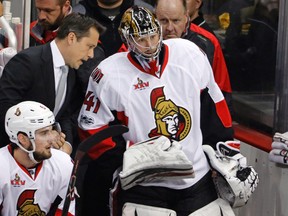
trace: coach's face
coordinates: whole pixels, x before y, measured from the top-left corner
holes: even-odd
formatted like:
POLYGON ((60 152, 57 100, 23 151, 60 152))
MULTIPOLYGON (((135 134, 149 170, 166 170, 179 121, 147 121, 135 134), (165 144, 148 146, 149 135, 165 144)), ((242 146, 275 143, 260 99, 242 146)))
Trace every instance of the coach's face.
POLYGON ((68 55, 64 57, 65 61, 66 64, 72 68, 77 69, 79 68, 81 64, 89 59, 94 57, 94 48, 97 46, 99 38, 99 33, 96 29, 92 27, 89 31, 89 35, 85 37, 78 39, 74 32, 70 32, 68 35, 68 43, 69 45, 68 49, 69 49, 68 55))

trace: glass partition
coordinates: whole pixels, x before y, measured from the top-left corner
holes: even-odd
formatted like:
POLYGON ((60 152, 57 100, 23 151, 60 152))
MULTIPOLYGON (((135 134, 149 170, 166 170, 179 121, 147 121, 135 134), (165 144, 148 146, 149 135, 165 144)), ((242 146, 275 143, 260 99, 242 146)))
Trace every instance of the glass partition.
POLYGON ((237 122, 252 128, 271 134, 273 133, 275 90, 276 58, 277 47, 279 8, 279 2, 276 0, 205 0, 202 9, 206 22, 210 24, 221 43, 229 73, 233 92, 233 106, 234 110, 233 119, 237 122))

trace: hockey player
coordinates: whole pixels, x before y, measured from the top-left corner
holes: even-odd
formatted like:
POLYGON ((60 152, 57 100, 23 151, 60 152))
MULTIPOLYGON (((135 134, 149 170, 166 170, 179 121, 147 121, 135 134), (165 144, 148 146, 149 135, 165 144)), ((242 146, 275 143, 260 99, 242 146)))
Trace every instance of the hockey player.
MULTIPOLYGON (((119 31, 123 40, 129 48, 129 52, 117 53, 104 60, 91 74, 84 102, 79 115, 80 132, 83 139, 105 128, 116 119, 129 127, 129 131, 123 137, 132 144, 140 142, 156 136, 164 136, 179 143, 185 155, 192 162, 194 173, 189 178, 173 176, 177 179, 170 178, 150 179, 137 184, 130 188, 125 188, 121 193, 121 202, 126 204, 122 215, 148 215, 153 211, 154 215, 188 215, 217 200, 218 197, 211 176, 210 167, 202 149, 202 136, 200 128, 200 96, 201 90, 207 87, 223 123, 231 121, 226 102, 220 90, 213 77, 213 73, 206 55, 194 44, 187 40, 181 39, 173 39, 162 41, 161 27, 152 13, 144 8, 135 6, 125 11, 120 24, 119 31), (127 213, 132 205, 132 214, 127 213), (161 212, 169 212, 166 214, 161 214, 161 212)), ((111 139, 107 139, 97 145, 94 150, 89 153, 90 157, 97 159, 109 150, 115 147, 116 143, 111 139)), ((164 161, 165 155, 152 149, 149 155, 149 147, 147 156, 161 156, 164 161)), ((138 160, 140 165, 143 160, 139 156, 138 160)), ((111 164, 116 159, 111 158, 111 164)))
MULTIPOLYGON (((73 165, 68 154, 52 148, 52 143, 55 142, 55 135, 58 127, 53 114, 47 107, 40 103, 31 101, 25 101, 11 107, 7 112, 5 121, 6 131, 12 143, 0 149, 0 215, 61 215, 61 209, 62 209, 73 165)), ((70 204, 69 216, 74 215, 75 209, 75 200, 70 204)))

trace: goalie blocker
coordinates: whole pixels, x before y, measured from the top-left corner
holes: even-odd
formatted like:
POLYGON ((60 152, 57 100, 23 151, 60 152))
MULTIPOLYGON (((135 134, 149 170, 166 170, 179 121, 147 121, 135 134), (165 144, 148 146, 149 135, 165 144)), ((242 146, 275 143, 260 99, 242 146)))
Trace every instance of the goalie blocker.
POLYGON ((123 168, 119 175, 122 189, 126 190, 138 184, 144 183, 151 182, 163 179, 171 178, 175 179, 192 178, 194 177, 194 173, 193 166, 191 162, 182 150, 180 143, 176 141, 171 142, 167 137, 163 136, 159 136, 150 139, 143 142, 137 143, 129 147, 124 153, 123 168))
POLYGON ((246 204, 258 185, 259 179, 258 175, 252 166, 247 166, 247 162, 245 157, 240 153, 240 143, 235 141, 228 141, 224 142, 218 142, 216 146, 216 152, 212 147, 208 145, 203 145, 203 149, 213 170, 217 171, 217 175, 213 177, 214 183, 219 196, 230 203, 231 207, 240 207, 246 204))

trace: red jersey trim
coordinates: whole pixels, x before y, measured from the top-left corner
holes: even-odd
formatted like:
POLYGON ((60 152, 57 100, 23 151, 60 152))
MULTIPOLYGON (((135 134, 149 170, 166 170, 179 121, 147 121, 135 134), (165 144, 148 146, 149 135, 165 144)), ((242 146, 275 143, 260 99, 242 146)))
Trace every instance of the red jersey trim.
MULTIPOLYGON (((25 167, 21 164, 14 158, 14 159, 19 167, 32 179, 35 180, 37 177, 39 173, 42 168, 43 164, 43 161, 42 161, 38 164, 36 166, 35 174, 34 178, 32 177, 30 173, 27 169, 26 167, 25 167)), ((12 156, 13 158, 12 151, 12 147, 10 143, 8 146, 8 150, 12 156)))
POLYGON ((124 124, 126 126, 128 126, 128 118, 125 114, 123 110, 122 112, 117 112, 117 119, 121 121, 123 125, 124 124))
MULTIPOLYGON (((160 66, 161 64, 160 73, 160 77, 162 76, 164 69, 165 69, 168 62, 169 51, 168 46, 164 44, 165 45, 161 48, 164 49, 164 57, 163 62, 159 62, 160 66)), ((142 66, 132 58, 130 51, 127 56, 129 61, 138 69, 143 72, 154 76, 158 78, 156 75, 157 74, 152 74, 144 70, 142 66)))
POLYGON ((232 120, 227 104, 225 100, 222 100, 215 104, 216 108, 216 110, 217 114, 221 121, 224 126, 224 127, 229 128, 227 127, 232 127, 232 120))
MULTIPOLYGON (((62 216, 62 210, 61 209, 57 209, 55 213, 55 216, 62 216)), ((73 216, 73 213, 72 215, 69 211, 67 215, 68 216, 73 216)))

